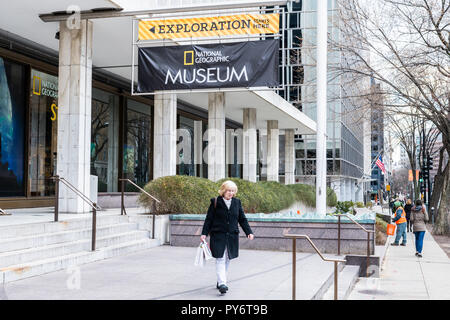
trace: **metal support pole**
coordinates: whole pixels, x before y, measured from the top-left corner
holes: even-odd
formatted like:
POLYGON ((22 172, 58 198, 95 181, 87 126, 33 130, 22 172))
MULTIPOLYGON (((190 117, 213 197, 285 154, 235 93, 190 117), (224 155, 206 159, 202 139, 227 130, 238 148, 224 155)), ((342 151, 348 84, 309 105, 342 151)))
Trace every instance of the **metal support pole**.
POLYGON ((54 215, 54 222, 58 222, 59 208, 59 177, 57 174, 55 177, 55 198, 54 215))
POLYGON ((93 203, 93 209, 92 226, 92 251, 95 251, 96 239, 96 217, 97 209, 96 211, 97 206, 96 203, 93 203))
POLYGON ((334 300, 338 300, 338 262, 336 261, 334 261, 334 300))
POLYGON ((155 213, 153 213, 153 217, 152 228, 152 239, 155 239, 155 213))
POLYGON ((340 237, 341 233, 341 218, 342 217, 338 216, 338 255, 340 255, 340 241, 341 235, 340 237))
POLYGON ((121 183, 121 215, 125 214, 124 213, 124 180, 122 180, 121 183))
POLYGON ((292 281, 292 300, 296 300, 296 238, 294 238, 292 239, 293 243, 293 265, 292 274, 293 272, 292 281))
POLYGON ((367 232, 367 251, 366 268, 366 277, 370 276, 368 274, 369 265, 370 255, 370 232, 367 232))

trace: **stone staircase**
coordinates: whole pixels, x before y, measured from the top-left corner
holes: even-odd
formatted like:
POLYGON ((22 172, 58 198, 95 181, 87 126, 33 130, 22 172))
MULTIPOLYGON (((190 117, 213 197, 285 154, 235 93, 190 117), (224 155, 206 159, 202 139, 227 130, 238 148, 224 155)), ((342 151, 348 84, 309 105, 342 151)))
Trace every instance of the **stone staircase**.
POLYGON ((0 227, 0 283, 5 283, 43 274, 64 269, 70 266, 83 264, 133 252, 161 245, 160 239, 151 239, 149 231, 145 230, 139 230, 139 222, 131 222, 129 216, 111 215, 97 215, 96 251, 91 251, 91 230, 92 218, 76 218, 59 222, 46 222, 4 226, 0 227))

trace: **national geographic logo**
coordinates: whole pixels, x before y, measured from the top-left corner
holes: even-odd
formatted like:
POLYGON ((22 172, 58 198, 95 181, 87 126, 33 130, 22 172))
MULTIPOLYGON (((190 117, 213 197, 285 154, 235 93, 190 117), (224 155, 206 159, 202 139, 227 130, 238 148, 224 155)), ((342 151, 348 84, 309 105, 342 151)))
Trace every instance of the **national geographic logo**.
POLYGON ((39 77, 37 76, 33 76, 33 94, 36 95, 40 96, 41 95, 51 97, 57 99, 58 97, 58 89, 57 84, 47 80, 43 80, 39 77))
POLYGON ((184 65, 193 65, 194 63, 194 51, 192 50, 188 51, 184 51, 184 65))
POLYGON ((210 50, 200 51, 194 52, 194 50, 189 50, 184 52, 184 56, 183 63, 185 66, 190 65, 199 64, 203 64, 226 63, 230 63, 230 55, 224 55, 221 50, 210 50))

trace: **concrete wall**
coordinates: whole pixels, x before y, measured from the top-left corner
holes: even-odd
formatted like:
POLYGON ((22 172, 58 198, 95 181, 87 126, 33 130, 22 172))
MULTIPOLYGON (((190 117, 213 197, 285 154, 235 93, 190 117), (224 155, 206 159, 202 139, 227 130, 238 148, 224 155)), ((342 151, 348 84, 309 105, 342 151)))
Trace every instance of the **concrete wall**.
MULTIPOLYGON (((255 235, 255 239, 252 241, 248 240, 242 230, 240 232, 240 248, 245 249, 254 249, 284 251, 292 251, 292 240, 283 237, 284 233, 308 235, 322 253, 333 254, 337 254, 338 242, 338 227, 337 223, 320 223, 290 222, 271 222, 249 221, 251 227, 255 235)), ((170 219, 170 244, 173 246, 198 246, 204 220, 174 220, 170 219)), ((354 224, 341 223, 341 254, 360 254, 362 255, 367 253, 367 233, 354 224)), ((307 240, 302 239, 297 239, 297 245, 298 251, 316 253, 307 240)), ((374 254, 375 240, 371 238, 370 245, 370 253, 374 254)), ((367 229, 374 230, 374 224, 361 224, 367 229)))

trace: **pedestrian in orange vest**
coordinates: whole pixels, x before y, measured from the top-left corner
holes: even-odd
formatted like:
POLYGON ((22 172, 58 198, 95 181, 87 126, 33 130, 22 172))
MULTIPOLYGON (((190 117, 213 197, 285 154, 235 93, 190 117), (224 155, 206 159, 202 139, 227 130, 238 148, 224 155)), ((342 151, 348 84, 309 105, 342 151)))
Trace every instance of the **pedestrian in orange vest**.
POLYGON ((407 237, 406 230, 407 224, 406 213, 400 201, 396 201, 394 204, 395 210, 395 217, 391 220, 397 224, 397 228, 396 237, 394 241, 391 245, 396 246, 398 246, 401 238, 403 240, 401 244, 402 246, 406 246, 407 241, 407 237))

